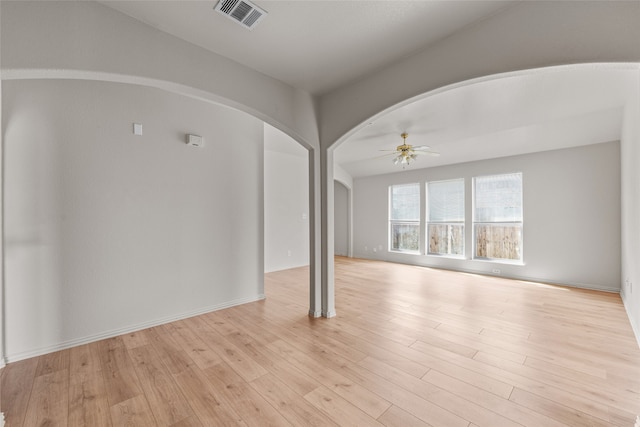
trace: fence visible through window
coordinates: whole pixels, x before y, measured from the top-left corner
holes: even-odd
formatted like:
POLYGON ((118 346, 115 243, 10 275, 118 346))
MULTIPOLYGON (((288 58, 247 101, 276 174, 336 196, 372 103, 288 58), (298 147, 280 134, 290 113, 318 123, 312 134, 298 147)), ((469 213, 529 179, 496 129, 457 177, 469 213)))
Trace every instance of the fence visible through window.
POLYGON ((478 177, 474 178, 474 258, 494 260, 523 261, 523 205, 522 190, 523 184, 522 173, 511 173, 507 174, 478 177))
POLYGON ((465 218, 464 191, 464 179, 427 182, 427 254, 434 255, 464 256, 464 222, 465 218))

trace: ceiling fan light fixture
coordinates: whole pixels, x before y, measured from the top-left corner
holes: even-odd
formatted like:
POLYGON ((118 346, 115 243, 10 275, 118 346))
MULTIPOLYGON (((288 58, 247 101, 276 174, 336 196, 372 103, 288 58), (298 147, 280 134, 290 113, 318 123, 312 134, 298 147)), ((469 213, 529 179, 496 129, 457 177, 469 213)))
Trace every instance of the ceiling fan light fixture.
POLYGON ((440 154, 436 152, 430 151, 430 147, 426 146, 419 146, 415 148, 411 145, 407 144, 406 140, 408 136, 408 133, 404 132, 400 135, 403 139, 403 143, 397 146, 395 152, 396 156, 392 159, 394 164, 409 165, 412 161, 416 160, 419 154, 425 154, 437 156, 440 154))
MULTIPOLYGON (((392 159, 391 159, 394 165, 400 164, 404 166, 409 165, 412 161, 416 160, 419 154, 424 154, 438 156, 439 153, 430 150, 430 147, 426 146, 420 146, 414 147, 411 145, 406 143, 407 133, 404 132, 400 135, 403 139, 403 143, 397 146, 395 150, 379 150, 382 151, 390 151, 389 155, 393 155, 392 159)), ((382 156, 386 157, 387 155, 382 156)))
POLYGON ((399 163, 403 165, 409 165, 411 161, 416 159, 417 155, 413 150, 412 146, 406 143, 406 139, 408 135, 405 131, 400 135, 403 139, 403 143, 397 147, 398 156, 396 158, 395 164, 399 163))

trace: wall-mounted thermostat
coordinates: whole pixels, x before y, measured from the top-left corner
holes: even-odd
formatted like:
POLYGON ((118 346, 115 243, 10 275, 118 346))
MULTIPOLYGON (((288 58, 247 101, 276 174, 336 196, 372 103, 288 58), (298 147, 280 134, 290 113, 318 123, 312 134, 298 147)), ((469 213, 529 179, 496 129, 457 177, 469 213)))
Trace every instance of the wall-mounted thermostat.
POLYGON ((196 147, 203 147, 204 145, 204 138, 200 136, 197 135, 187 134, 186 143, 191 146, 196 147))

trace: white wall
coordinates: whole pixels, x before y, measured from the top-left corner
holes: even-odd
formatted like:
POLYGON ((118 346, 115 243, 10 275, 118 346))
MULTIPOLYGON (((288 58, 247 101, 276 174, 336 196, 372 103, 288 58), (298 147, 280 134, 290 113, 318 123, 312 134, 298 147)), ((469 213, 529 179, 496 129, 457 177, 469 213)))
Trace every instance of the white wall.
POLYGON ((354 257, 379 259, 472 272, 489 273, 495 268, 499 268, 503 276, 587 287, 619 292, 620 284, 620 143, 614 142, 581 147, 432 168, 409 171, 354 180, 354 257), (394 184, 421 182, 424 191, 424 181, 465 177, 466 191, 466 260, 430 256, 400 254, 388 252, 388 186, 394 184), (471 260, 471 181, 474 176, 522 171, 524 192, 524 265, 511 265, 471 260))
POLYGON ((269 125, 265 125, 264 134, 265 147, 264 160, 264 211, 265 225, 264 247, 265 272, 269 272, 302 266, 309 264, 309 177, 308 152, 291 138, 269 125))
POLYGON ((339 181, 341 183, 347 188, 353 188, 353 179, 351 175, 343 168, 338 164, 334 163, 333 167, 334 171, 333 177, 335 181, 339 181))
POLYGON ((237 62, 163 32, 122 13, 94 1, 2 1, 2 57, 3 79, 43 77, 42 78, 79 78, 131 82, 152 86, 218 102, 246 112, 285 130, 310 146, 318 146, 318 136, 314 101, 308 94, 237 62))
POLYGON ((349 217, 349 197, 348 190, 344 185, 335 180, 334 195, 334 254, 341 256, 348 256, 349 236, 349 227, 348 223, 349 217))
MULTIPOLYGON (((621 294, 632 326, 639 344, 640 344, 640 202, 640 146, 640 98, 626 106, 623 126, 621 143, 622 199, 622 279, 621 294)), ((640 90, 640 72, 637 82, 640 90)))
POLYGON ((3 81, 3 126, 5 150, 5 204, 6 286, 6 356, 11 361, 192 314, 263 298, 263 123, 243 113, 150 88, 122 84, 59 80, 3 81), (207 146, 199 149, 185 146, 185 132, 204 136, 207 146), (144 136, 132 135, 132 122, 143 123, 144 136))
POLYGON ((321 222, 322 213, 320 178, 321 174, 317 100, 310 94, 229 59, 170 35, 96 2, 41 1, 15 2, 0 1, 2 40, 2 80, 39 78, 92 80, 131 83, 158 88, 198 99, 212 101, 247 113, 281 130, 309 149, 309 217, 311 234, 307 251, 310 257, 310 312, 314 317, 320 313, 320 293, 322 269, 321 222))

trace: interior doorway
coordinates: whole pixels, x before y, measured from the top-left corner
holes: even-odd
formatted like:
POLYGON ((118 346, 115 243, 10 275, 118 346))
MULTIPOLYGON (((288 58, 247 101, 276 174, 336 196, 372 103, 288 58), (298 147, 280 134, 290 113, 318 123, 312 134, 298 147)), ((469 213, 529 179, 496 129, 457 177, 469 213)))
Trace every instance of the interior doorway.
POLYGON ((349 245, 350 241, 349 222, 349 189, 339 181, 335 180, 334 183, 334 254, 338 256, 349 256, 349 245))
POLYGON ((272 126, 265 124, 264 141, 264 257, 265 273, 306 266, 310 264, 309 211, 309 152, 292 138, 272 126))

